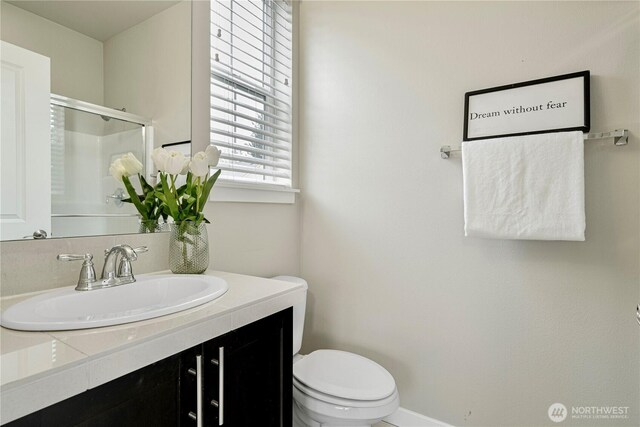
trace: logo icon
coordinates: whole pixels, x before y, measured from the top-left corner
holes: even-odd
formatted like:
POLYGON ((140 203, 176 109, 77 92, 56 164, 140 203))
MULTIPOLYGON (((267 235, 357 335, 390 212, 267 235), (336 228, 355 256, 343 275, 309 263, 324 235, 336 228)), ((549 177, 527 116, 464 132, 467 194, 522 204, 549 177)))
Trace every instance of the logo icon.
POLYGON ((548 415, 551 421, 556 422, 554 423, 559 423, 565 420, 567 416, 567 408, 563 404, 559 403, 554 403, 549 407, 548 411, 548 415))

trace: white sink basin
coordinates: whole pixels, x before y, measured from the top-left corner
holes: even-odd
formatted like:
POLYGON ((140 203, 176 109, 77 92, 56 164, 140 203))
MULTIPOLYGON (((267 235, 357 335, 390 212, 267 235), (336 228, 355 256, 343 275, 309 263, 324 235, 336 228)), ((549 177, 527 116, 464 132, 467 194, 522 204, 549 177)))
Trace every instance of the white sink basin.
POLYGON ((223 295, 229 289, 226 281, 218 277, 202 275, 150 275, 137 277, 137 282, 110 288, 87 291, 75 291, 73 287, 66 287, 27 299, 10 307, 2 313, 0 324, 6 328, 29 331, 46 331, 83 329, 122 324, 152 318, 185 310, 211 301, 223 295))

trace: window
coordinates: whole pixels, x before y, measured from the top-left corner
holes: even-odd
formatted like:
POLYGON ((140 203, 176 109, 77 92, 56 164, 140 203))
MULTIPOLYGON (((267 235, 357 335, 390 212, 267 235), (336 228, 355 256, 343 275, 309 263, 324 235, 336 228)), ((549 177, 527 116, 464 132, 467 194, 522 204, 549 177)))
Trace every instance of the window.
POLYGON ((292 19, 291 6, 284 1, 264 0, 211 0, 211 115, 210 141, 223 152, 218 166, 223 172, 220 178, 221 182, 230 182, 255 189, 291 189, 292 153, 291 107, 292 53, 292 19))

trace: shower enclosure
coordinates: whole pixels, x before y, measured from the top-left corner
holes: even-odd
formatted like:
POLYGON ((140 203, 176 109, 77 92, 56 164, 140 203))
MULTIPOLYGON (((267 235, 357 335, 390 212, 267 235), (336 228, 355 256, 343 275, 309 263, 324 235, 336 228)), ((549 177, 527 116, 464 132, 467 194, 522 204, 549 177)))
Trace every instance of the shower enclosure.
MULTIPOLYGON (((121 201, 128 196, 122 183, 115 180, 109 173, 110 164, 121 155, 131 152, 144 164, 147 178, 150 174, 150 155, 153 145, 153 132, 151 120, 137 115, 52 94, 51 99, 51 179, 52 237, 59 237, 135 233, 140 229, 137 212, 132 204, 121 201)), ((131 180, 140 191, 137 178, 131 180)))

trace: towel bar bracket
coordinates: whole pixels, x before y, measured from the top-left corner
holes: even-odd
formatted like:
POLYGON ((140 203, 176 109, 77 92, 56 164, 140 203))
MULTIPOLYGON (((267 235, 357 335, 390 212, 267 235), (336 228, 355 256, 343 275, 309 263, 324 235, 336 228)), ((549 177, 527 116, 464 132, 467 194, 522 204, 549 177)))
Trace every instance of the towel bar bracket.
POLYGON ((598 133, 592 133, 585 135, 585 139, 598 139, 613 138, 614 145, 619 146, 628 145, 628 130, 624 129, 619 129, 610 132, 598 133))
MULTIPOLYGON (((613 131, 600 133, 591 133, 584 135, 584 140, 589 140, 602 139, 613 138, 613 142, 615 146, 623 146, 628 144, 628 130, 624 129, 618 129, 613 131)), ((445 145, 440 148, 441 159, 449 159, 452 152, 458 152, 462 150, 458 148, 453 150, 450 145, 445 145)))

